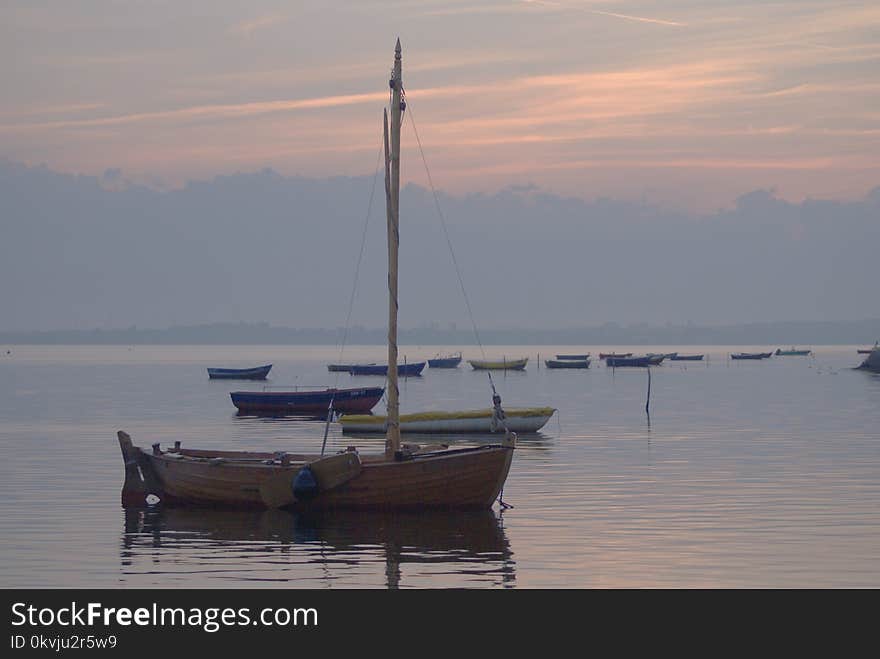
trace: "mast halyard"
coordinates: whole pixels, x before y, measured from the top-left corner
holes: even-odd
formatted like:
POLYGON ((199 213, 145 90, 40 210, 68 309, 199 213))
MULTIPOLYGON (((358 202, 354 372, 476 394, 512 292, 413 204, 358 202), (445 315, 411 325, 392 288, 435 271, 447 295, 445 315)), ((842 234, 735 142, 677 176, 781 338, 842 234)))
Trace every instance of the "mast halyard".
POLYGON ((399 401, 397 362, 398 355, 397 338, 398 302, 399 205, 400 151, 400 136, 402 109, 402 67, 401 46, 398 38, 396 43, 394 65, 390 86, 392 91, 391 106, 390 155, 388 151, 388 142, 386 137, 386 193, 388 225, 388 277, 389 299, 388 348, 388 394, 386 443, 385 450, 387 458, 391 458, 400 450, 399 401))

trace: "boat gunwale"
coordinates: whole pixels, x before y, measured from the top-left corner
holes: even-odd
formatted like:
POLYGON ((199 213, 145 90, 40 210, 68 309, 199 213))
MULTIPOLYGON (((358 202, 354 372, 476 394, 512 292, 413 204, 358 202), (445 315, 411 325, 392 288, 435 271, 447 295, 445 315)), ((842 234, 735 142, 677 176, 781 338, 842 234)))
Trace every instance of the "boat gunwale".
MULTIPOLYGON (((294 472, 326 456, 298 454, 292 457, 290 463, 284 464, 277 459, 269 462, 270 458, 238 458, 229 456, 232 451, 216 451, 223 455, 206 456, 195 456, 169 451, 152 452, 132 444, 132 449, 151 459, 169 463, 182 464, 206 465, 221 468, 252 469, 268 469, 294 472)), ((489 449, 516 449, 515 445, 506 445, 501 442, 433 451, 402 453, 402 457, 389 459, 383 453, 365 454, 355 451, 364 467, 394 466, 404 462, 429 459, 436 460, 456 457, 464 454, 485 451, 489 449)), ((240 452, 244 455, 255 455, 251 452, 240 452)), ((341 450, 339 454, 347 452, 341 450)))

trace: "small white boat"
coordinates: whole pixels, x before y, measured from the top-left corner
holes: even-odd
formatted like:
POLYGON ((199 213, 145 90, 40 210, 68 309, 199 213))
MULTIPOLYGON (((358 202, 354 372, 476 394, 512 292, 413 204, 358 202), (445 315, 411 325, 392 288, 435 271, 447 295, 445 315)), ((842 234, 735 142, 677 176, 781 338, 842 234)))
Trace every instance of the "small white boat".
MULTIPOLYGON (((400 432, 421 433, 491 433, 499 430, 492 425, 493 409, 451 412, 426 412, 400 415, 400 432)), ((518 408, 505 409, 505 424, 510 431, 518 433, 536 432, 546 424, 557 409, 550 407, 518 408)), ((338 419, 344 433, 386 433, 386 417, 379 415, 356 415, 346 414, 338 419)))

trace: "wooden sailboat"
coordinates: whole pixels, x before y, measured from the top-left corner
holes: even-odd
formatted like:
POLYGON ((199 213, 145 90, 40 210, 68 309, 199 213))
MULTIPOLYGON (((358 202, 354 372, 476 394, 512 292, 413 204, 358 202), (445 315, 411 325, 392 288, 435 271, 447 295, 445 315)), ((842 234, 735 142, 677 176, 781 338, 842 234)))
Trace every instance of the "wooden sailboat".
MULTIPOLYGON (((117 435, 126 468, 121 500, 124 506, 143 506, 151 494, 167 505, 201 505, 215 507, 288 507, 307 510, 340 509, 487 509, 499 497, 511 465, 517 435, 508 430, 500 443, 437 451, 401 444, 397 363, 398 270, 400 145, 401 120, 404 110, 401 47, 398 39, 390 87, 392 91, 389 145, 388 112, 385 113, 385 157, 389 296, 388 363, 396 367, 388 369, 386 446, 383 454, 362 456, 355 448, 332 455, 294 455, 283 453, 205 450, 182 448, 179 442, 164 451, 157 442, 148 450, 134 446, 129 435, 121 430, 117 435)), ((494 398, 496 412, 503 425, 504 414, 497 394, 494 398)))

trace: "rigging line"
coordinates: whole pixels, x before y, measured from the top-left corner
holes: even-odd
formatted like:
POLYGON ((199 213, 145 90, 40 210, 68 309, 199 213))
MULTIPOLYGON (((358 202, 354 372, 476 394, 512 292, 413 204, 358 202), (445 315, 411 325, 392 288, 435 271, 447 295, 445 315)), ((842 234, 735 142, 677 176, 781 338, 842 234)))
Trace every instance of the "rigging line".
MULTIPOLYGON (((473 331, 483 359, 486 359, 485 353, 472 309, 448 230, 444 215, 442 211, 436 189, 431 176, 424 150, 418 132, 411 107, 409 107, 409 116, 426 172, 427 177, 441 224, 450 253, 471 323, 473 331)), ((505 421, 505 416, 501 403, 501 398, 498 394, 490 370, 486 369, 486 373, 493 393, 493 408, 499 417, 507 439, 512 435, 505 421)), ((503 486, 498 499, 502 509, 513 507, 503 501, 503 486)))
MULTIPOLYGON (((367 238, 369 222, 371 215, 380 165, 383 146, 380 138, 380 145, 377 154, 374 176, 365 219, 364 224, 360 249, 357 261, 354 279, 345 323, 342 343, 340 349, 338 362, 342 364, 342 358, 346 347, 354 301, 355 300, 359 278, 359 273, 365 248, 365 243, 367 238)), ((338 383, 339 375, 338 371, 334 380, 334 386, 338 383)))
MULTIPOLYGON (((457 261, 448 230, 444 215, 441 208, 436 190, 434 186, 420 138, 416 126, 411 106, 408 102, 407 108, 409 118, 413 129, 426 172, 429 184, 431 188, 436 209, 440 218, 444 234, 452 259, 476 340, 484 360, 485 358, 485 352, 479 334, 470 302, 466 290, 460 268, 457 261)), ((488 371, 490 383, 492 382, 491 374, 488 371)), ((494 383, 492 387, 494 391, 494 383)))

